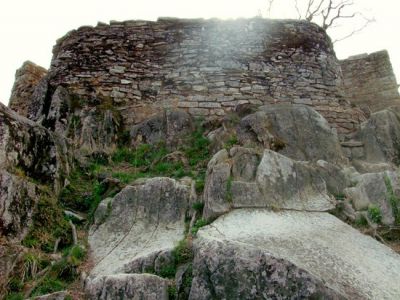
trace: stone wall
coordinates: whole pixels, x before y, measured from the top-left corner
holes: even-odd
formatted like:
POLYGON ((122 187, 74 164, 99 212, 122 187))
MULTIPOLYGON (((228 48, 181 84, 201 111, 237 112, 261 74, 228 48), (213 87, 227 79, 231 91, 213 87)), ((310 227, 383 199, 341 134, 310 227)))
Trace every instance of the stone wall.
POLYGON ((130 126, 164 109, 181 108, 196 116, 224 115, 239 104, 252 103, 257 105, 279 103, 299 103, 313 106, 341 133, 352 131, 357 125, 361 116, 357 111, 351 109, 343 94, 340 66, 334 54, 330 40, 322 29, 308 22, 254 18, 227 21, 206 20, 161 19, 156 22, 140 21, 113 22, 92 27, 83 27, 69 33, 57 42, 53 50, 54 54, 49 76, 50 90, 60 85, 64 86, 74 97, 94 106, 104 103, 120 111, 125 125, 130 126))
POLYGON ((39 82, 46 74, 47 70, 27 60, 16 72, 15 77, 15 81, 12 89, 11 96, 9 102, 9 107, 13 110, 17 112, 21 115, 27 117, 28 113, 29 106, 31 102, 31 98, 33 94, 35 89, 39 82))
POLYGON ((352 103, 362 108, 367 111, 375 112, 396 104, 400 104, 400 99, 397 82, 393 72, 389 56, 386 50, 368 54, 357 55, 341 61, 341 65, 343 74, 346 97, 352 103))

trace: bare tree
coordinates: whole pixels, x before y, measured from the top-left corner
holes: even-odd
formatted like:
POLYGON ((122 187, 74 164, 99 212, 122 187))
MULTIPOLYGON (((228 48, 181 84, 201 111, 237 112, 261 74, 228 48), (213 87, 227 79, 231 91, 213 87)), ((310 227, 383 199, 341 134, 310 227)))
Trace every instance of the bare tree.
MULTIPOLYGON (((350 37, 364 29, 369 24, 375 20, 373 18, 369 18, 360 12, 355 10, 354 1, 352 0, 290 0, 297 14, 298 19, 303 19, 317 24, 327 31, 342 25, 346 19, 352 19, 353 21, 357 21, 357 26, 350 30, 349 32, 338 38, 334 39, 334 42, 340 41, 350 37)), ((267 0, 267 11, 270 16, 273 4, 284 2, 281 0, 267 0)))

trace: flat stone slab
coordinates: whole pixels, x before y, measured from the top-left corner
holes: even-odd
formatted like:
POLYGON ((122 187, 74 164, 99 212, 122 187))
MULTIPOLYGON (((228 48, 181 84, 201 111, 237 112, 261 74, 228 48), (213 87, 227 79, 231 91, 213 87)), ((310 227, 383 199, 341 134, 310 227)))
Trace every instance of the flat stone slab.
MULTIPOLYGON (((265 209, 239 209, 222 216, 210 225, 203 228, 198 232, 198 238, 195 242, 195 246, 201 253, 201 248, 214 244, 216 248, 224 246, 224 250, 215 255, 209 254, 209 261, 227 260, 226 255, 230 255, 229 249, 237 255, 240 248, 244 254, 255 249, 265 255, 272 256, 292 264, 308 273, 318 288, 321 282, 326 286, 325 295, 334 295, 325 299, 335 299, 342 298, 349 299, 400 299, 400 255, 370 237, 364 235, 335 217, 327 213, 317 212, 298 212, 294 211, 272 212, 265 209)), ((242 265, 236 263, 233 274, 243 274, 242 265)), ((252 264, 260 264, 260 262, 253 261, 254 257, 249 257, 243 269, 252 264)), ((199 282, 204 274, 197 273, 193 282, 199 282)), ((191 299, 203 299, 193 292, 191 299)), ((197 258, 197 265, 208 258, 197 258)), ((214 289, 218 287, 218 283, 213 282, 214 289)), ((211 281, 217 277, 209 275, 211 281)))

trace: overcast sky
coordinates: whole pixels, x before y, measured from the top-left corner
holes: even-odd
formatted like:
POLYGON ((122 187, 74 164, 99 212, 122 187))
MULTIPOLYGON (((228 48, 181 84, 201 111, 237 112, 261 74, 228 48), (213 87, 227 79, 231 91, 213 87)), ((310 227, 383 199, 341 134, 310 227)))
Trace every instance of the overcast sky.
MULTIPOLYGON (((24 61, 30 60, 46 68, 49 67, 52 54, 52 48, 57 39, 69 31, 84 25, 96 25, 97 21, 107 22, 111 20, 131 20, 136 19, 155 20, 161 16, 166 16, 188 18, 200 17, 207 18, 215 17, 224 18, 253 17, 260 14, 267 16, 266 10, 267 0, 119 0, 1 0, 0 7, 0 36, 1 40, 0 65, 0 101, 7 104, 14 79, 15 70, 21 66, 24 61)), ((400 37, 399 32, 400 0, 358 0, 361 6, 359 10, 374 17, 376 21, 356 36, 336 44, 335 48, 338 58, 345 58, 351 55, 366 53, 387 49, 391 57, 393 67, 398 79, 400 79, 400 37)), ((295 17, 294 12, 288 9, 293 0, 275 0, 276 4, 270 17, 279 18, 295 17)))

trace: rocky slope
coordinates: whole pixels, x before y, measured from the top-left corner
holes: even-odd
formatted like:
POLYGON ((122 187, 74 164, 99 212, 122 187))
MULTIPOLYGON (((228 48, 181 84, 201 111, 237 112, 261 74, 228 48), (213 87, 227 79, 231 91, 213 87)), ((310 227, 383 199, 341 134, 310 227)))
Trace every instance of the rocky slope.
MULTIPOLYGON (((129 123, 110 99, 79 97, 75 90, 84 80, 72 88, 56 84, 51 71, 37 83, 34 93, 20 98, 29 108, 26 119, 7 107, 0 106, 0 273, 0 294, 7 299, 273 299, 399 299, 400 257, 391 247, 399 244, 400 204, 399 160, 400 108, 393 107, 374 113, 365 122, 343 135, 310 104, 282 103, 264 105, 249 102, 239 103, 224 114, 198 118, 185 109, 154 110, 129 123)), ((303 42, 292 46, 301 52, 308 47, 303 42)), ((57 49, 57 69, 62 65, 59 53, 66 49, 57 49)), ((65 45, 73 34, 60 42, 65 45)), ((337 98, 333 105, 341 106, 337 98)), ((349 108, 346 104, 337 111, 349 108)), ((298 23, 300 29, 307 25, 298 23)))

